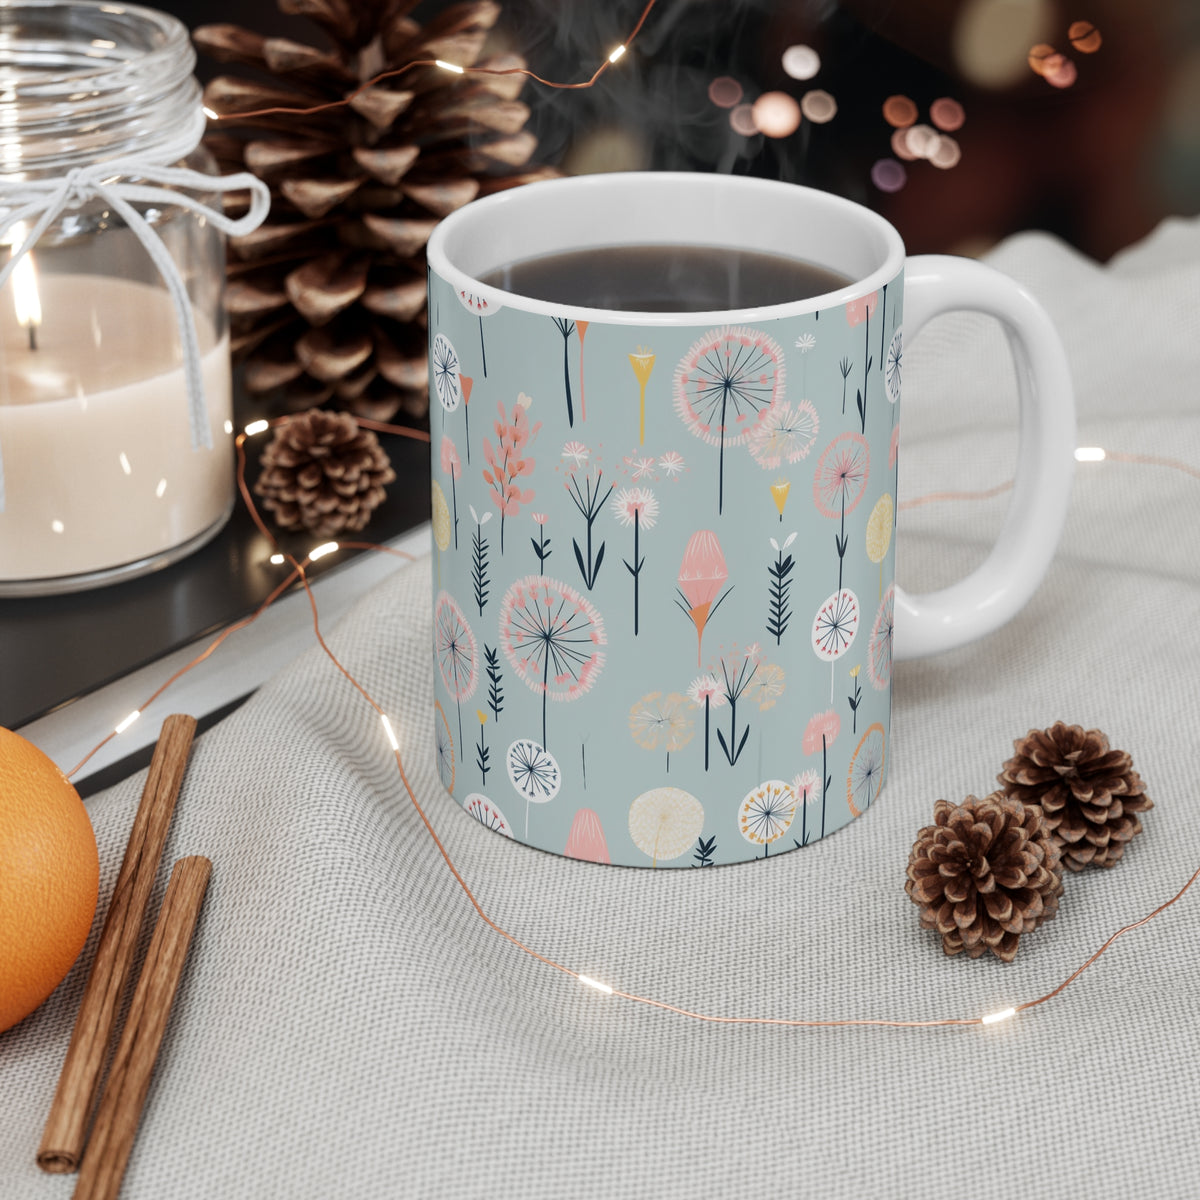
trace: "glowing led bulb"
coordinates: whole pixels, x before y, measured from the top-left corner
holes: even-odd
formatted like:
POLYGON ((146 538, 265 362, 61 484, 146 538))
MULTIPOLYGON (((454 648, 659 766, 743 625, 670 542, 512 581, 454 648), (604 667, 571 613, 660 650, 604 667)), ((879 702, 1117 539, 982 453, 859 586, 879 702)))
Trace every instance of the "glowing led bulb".
POLYGON ((269 561, 272 565, 280 565, 284 563, 285 559, 284 555, 281 553, 275 553, 270 556, 269 561))
POLYGON ((1101 447, 1085 447, 1077 447, 1074 454, 1076 462, 1094 462, 1106 460, 1106 451, 1101 447))
POLYGON ((609 985, 580 973, 577 977, 580 983, 606 994, 611 995, 615 990, 609 985))
POLYGON ((456 64, 451 63, 437 58, 435 62, 437 66, 452 73, 465 74, 465 68, 456 64))
POLYGON ((309 561, 315 561, 322 557, 339 549, 337 541, 332 541, 316 546, 309 554, 309 561))
POLYGON ((608 63, 615 63, 623 56, 626 51, 626 48, 624 44, 620 44, 608 55, 608 63))
POLYGON ((387 737, 393 751, 398 751, 400 747, 392 726, 388 717, 386 714, 380 714, 382 723, 387 737))
POLYGON ((115 733, 120 734, 124 732, 137 720, 140 715, 140 710, 134 710, 119 723, 115 728, 115 733))
POLYGON ((202 110, 206 117, 211 120, 219 120, 220 118, 219 114, 207 106, 202 106, 202 110))
POLYGON ((980 1022, 985 1025, 994 1024, 1012 1017, 1016 1014, 1016 1010, 1013 1006, 1003 1010, 983 1016, 980 1022))
POLYGON ((252 422, 245 426, 244 432, 246 436, 253 436, 259 433, 263 432, 269 428, 269 422, 263 418, 252 422))

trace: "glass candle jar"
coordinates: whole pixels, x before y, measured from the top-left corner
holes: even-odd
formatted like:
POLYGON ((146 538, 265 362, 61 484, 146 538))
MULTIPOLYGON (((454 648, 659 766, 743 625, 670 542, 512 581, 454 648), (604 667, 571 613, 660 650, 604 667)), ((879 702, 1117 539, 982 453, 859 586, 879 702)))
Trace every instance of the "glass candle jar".
POLYGON ((3 466, 3 506, 0 510, 0 595, 32 595, 77 590, 142 574, 166 565, 209 541, 229 519, 234 497, 229 336, 224 308, 224 234, 233 224, 207 206, 224 180, 203 194, 214 163, 200 143, 205 126, 190 37, 179 20, 147 8, 84 0, 21 0, 0 6, 0 221, 27 212, 0 237, 0 269, 15 259, 0 295, 0 460, 3 466))

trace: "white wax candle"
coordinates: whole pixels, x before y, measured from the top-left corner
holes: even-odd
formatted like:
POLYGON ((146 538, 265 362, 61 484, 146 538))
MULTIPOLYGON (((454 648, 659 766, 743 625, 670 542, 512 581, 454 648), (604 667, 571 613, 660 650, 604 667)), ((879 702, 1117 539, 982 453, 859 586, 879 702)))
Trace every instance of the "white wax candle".
POLYGON ((0 515, 0 582, 60 577, 107 569, 152 557, 220 525, 230 509, 233 498, 231 392, 228 336, 216 341, 207 320, 197 321, 213 449, 193 451, 174 306, 164 290, 128 280, 107 277, 41 274, 38 281, 43 319, 37 331, 37 349, 30 349, 28 331, 19 325, 7 287, 0 297, 0 448, 6 481, 6 508, 0 515))

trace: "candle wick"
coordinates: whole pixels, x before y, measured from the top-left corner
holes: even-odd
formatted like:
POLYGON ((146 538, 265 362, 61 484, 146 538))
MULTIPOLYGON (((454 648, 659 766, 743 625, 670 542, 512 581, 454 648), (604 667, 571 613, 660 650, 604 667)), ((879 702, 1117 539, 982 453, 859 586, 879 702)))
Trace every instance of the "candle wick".
POLYGON ((31 321, 27 326, 29 347, 30 351, 37 351, 37 328, 36 323, 31 321))

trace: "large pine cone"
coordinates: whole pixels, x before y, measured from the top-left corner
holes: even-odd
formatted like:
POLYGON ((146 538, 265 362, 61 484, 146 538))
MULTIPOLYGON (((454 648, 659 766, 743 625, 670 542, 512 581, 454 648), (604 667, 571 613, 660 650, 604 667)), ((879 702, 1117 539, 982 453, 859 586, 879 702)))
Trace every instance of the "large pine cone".
POLYGON ((1007 963, 1017 954, 1019 938, 1055 916, 1062 887, 1060 855, 1039 809, 995 793, 981 800, 969 795, 959 806, 940 799, 935 805, 933 825, 922 828, 910 853, 905 890, 920 910, 921 927, 936 930, 941 936, 945 954, 952 957, 964 951, 974 959, 988 951, 1007 963))
POLYGON ((464 66, 523 67, 523 59, 503 53, 478 62, 501 7, 495 0, 477 0, 448 8, 423 26, 407 15, 417 0, 277 0, 282 12, 311 18, 322 30, 329 48, 318 48, 229 25, 202 25, 193 34, 199 49, 222 61, 253 67, 260 77, 219 77, 205 88, 205 103, 222 118, 206 142, 225 170, 251 170, 272 188, 272 214, 257 231, 231 242, 228 299, 235 357, 245 362, 245 385, 252 394, 275 397, 274 411, 295 411, 331 401, 361 415, 389 421, 398 411, 418 419, 427 412, 425 243, 438 220, 475 197, 555 172, 525 168, 537 139, 524 129, 530 110, 517 99, 525 81, 522 75, 456 75, 435 67, 419 67, 365 89, 346 105, 307 115, 279 114, 241 119, 237 114, 267 107, 307 107, 343 99, 370 78, 408 62, 441 58, 464 66))
POLYGON ((373 432, 360 429, 352 415, 315 410, 291 417, 276 427, 272 440, 261 453, 261 472, 254 489, 283 530, 303 529, 318 536, 327 537, 364 528, 374 510, 386 497, 385 486, 396 478, 388 458, 373 432))
POLYGON ((1032 730, 1014 743, 1015 755, 1006 762, 998 779, 1005 794, 1042 808, 1047 826, 1062 850, 1064 865, 1076 872, 1089 865, 1111 867, 1121 860, 1127 843, 1143 828, 1136 814, 1154 807, 1128 753, 1110 749, 1108 738, 1099 730, 1086 730, 1060 722, 1045 730, 1032 730))

